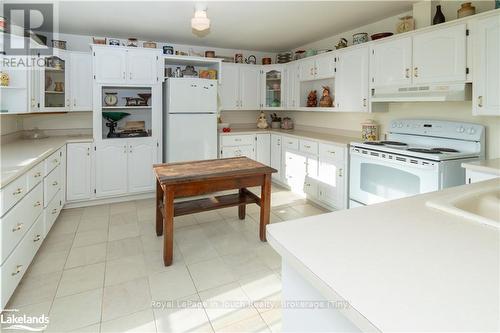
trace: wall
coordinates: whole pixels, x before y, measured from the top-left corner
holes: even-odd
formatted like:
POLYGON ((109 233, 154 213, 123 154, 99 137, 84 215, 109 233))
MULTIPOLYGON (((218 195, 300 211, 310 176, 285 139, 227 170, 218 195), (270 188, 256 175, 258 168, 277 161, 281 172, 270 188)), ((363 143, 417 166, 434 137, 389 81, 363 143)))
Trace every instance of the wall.
POLYGON ((0 118, 0 131, 1 135, 4 135, 13 133, 18 131, 22 129, 22 122, 20 117, 15 115, 1 115, 0 118))

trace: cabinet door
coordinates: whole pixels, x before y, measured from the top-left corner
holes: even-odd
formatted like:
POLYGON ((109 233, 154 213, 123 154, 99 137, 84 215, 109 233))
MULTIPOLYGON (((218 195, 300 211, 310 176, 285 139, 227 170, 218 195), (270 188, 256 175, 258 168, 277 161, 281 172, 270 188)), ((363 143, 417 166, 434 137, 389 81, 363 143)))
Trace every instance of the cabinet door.
POLYGON ((129 140, 128 145, 128 192, 142 192, 152 190, 154 189, 155 180, 153 172, 153 165, 155 162, 156 150, 152 140, 148 139, 139 139, 135 140, 129 140))
POLYGON ((303 193, 304 181, 307 173, 307 169, 306 165, 307 161, 307 157, 304 155, 294 151, 289 150, 285 150, 284 154, 285 174, 285 182, 289 185, 293 192, 299 193, 303 193))
POLYGON ((284 70, 283 72, 284 67, 280 65, 274 65, 272 66, 268 65, 263 67, 262 74, 261 107, 264 109, 283 109, 284 95, 282 94, 284 83, 284 70))
POLYGON ((240 109, 245 110, 259 110, 260 92, 260 66, 250 65, 241 65, 239 74, 240 88, 240 98, 239 105, 240 109))
POLYGON ((127 55, 126 50, 122 49, 102 48, 96 48, 94 51, 94 73, 96 82, 101 83, 126 83, 127 79, 126 73, 127 71, 127 55))
POLYGON ((368 112, 368 99, 369 89, 368 85, 369 75, 368 70, 369 52, 367 47, 343 52, 338 56, 337 66, 336 87, 336 95, 337 111, 352 112, 368 112))
POLYGON ((500 55, 500 19, 497 15, 477 21, 473 28, 473 39, 474 43, 473 52, 473 111, 474 115, 500 115, 500 55))
POLYGON ((234 64, 230 64, 222 63, 222 69, 220 91, 221 104, 222 110, 234 110, 239 109, 239 89, 240 85, 239 80, 239 69, 238 65, 234 64))
POLYGON ((123 194, 127 192, 127 178, 128 174, 127 169, 127 141, 120 139, 109 139, 104 142, 96 144, 96 152, 95 156, 96 160, 95 164, 96 166, 96 196, 99 197, 123 194))
POLYGON ((158 82, 158 55, 155 53, 148 50, 133 49, 129 49, 127 52, 127 70, 128 74, 127 80, 132 84, 154 84, 158 82))
POLYGON ((279 180, 281 180, 282 176, 282 147, 281 143, 282 139, 280 135, 271 134, 271 142, 270 147, 271 145, 270 160, 270 166, 278 171, 275 173, 271 176, 279 180))
POLYGON ((299 88, 300 90, 299 77, 299 64, 293 62, 287 65, 287 73, 286 78, 287 76, 286 91, 287 89, 286 98, 286 106, 289 108, 296 108, 300 106, 300 95, 299 88))
POLYGON ((92 159, 91 155, 92 151, 92 143, 72 143, 67 145, 67 166, 66 189, 67 201, 90 199, 92 191, 91 186, 91 175, 92 159))
POLYGON ((271 162, 271 153, 270 149, 271 143, 270 134, 266 134, 262 133, 260 134, 256 134, 256 151, 255 153, 256 157, 256 161, 257 161, 268 166, 270 166, 271 162))
POLYGON ((318 178, 320 182, 319 191, 319 195, 320 199, 329 205, 340 209, 344 208, 345 194, 344 168, 343 162, 332 159, 323 158, 319 160, 319 169, 318 178))
POLYGON ((318 79, 330 78, 334 77, 335 67, 335 56, 331 54, 326 54, 328 55, 322 55, 317 57, 315 63, 314 74, 315 72, 315 78, 318 79))
POLYGON ((417 34, 413 37, 413 84, 421 84, 460 81, 464 82, 466 78, 466 24, 440 29, 425 33, 417 34))
POLYGON ((374 87, 391 86, 407 86, 411 84, 412 56, 412 41, 411 37, 407 37, 387 42, 376 42, 372 47, 371 61, 370 68, 373 85, 374 87))
POLYGON ((90 54, 72 52, 70 56, 70 79, 71 95, 70 99, 71 103, 70 111, 92 111, 92 105, 93 84, 92 79, 92 58, 90 54))
POLYGON ((69 111, 70 107, 70 87, 69 72, 71 67, 69 53, 64 51, 57 50, 53 56, 47 57, 45 59, 45 67, 40 72, 40 82, 39 84, 42 90, 40 101, 41 103, 39 111, 46 112, 69 111))
POLYGON ((299 65, 300 71, 300 80, 303 81, 312 80, 315 78, 314 69, 315 63, 314 59, 308 59, 306 60, 302 60, 299 65))

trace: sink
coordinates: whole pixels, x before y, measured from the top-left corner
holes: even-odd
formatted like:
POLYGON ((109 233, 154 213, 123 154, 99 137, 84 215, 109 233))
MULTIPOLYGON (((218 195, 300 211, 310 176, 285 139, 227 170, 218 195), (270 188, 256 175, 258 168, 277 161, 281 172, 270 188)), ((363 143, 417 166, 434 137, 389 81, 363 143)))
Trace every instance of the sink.
POLYGON ((427 206, 476 222, 492 226, 500 229, 500 187, 498 186, 498 182, 493 182, 492 184, 484 188, 468 191, 465 193, 457 194, 426 202, 427 206))

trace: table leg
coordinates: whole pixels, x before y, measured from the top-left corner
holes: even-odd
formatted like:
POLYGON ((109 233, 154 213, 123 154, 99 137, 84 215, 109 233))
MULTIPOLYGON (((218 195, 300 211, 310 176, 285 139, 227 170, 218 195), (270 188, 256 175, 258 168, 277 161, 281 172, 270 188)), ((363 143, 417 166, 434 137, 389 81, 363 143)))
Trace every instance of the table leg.
MULTIPOLYGON (((246 205, 239 205, 238 208, 238 216, 240 220, 241 220, 245 219, 246 213, 246 205)), ((244 190, 245 189, 241 188, 239 190, 239 195, 240 197, 245 196, 244 190)))
POLYGON ((167 187, 164 192, 163 198, 164 204, 164 239, 163 252, 164 266, 169 266, 172 264, 173 254, 173 230, 174 208, 174 193, 171 188, 167 187))
POLYGON ((159 181, 157 179, 156 192, 156 232, 157 236, 161 236, 163 233, 163 217, 161 211, 160 203, 163 199, 163 191, 159 181))
POLYGON ((266 241, 266 227, 269 222, 270 216, 270 211, 271 189, 271 174, 265 174, 264 177, 264 181, 261 187, 260 218, 260 241, 266 241))

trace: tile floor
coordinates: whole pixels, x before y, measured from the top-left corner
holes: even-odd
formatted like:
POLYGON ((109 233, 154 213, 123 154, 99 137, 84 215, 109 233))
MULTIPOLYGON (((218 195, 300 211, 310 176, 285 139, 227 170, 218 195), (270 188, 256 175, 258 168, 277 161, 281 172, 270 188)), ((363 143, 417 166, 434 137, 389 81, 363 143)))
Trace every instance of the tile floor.
MULTIPOLYGON (((260 242, 258 235, 258 220, 259 208, 255 205, 248 206, 246 220, 238 220, 236 207, 175 218, 175 232, 174 265, 164 268, 162 260, 162 238, 156 237, 154 229, 154 199, 63 210, 10 301, 7 307, 19 309, 18 315, 49 315, 50 321, 48 332, 280 332, 281 314, 279 306, 281 286, 280 257, 267 243, 260 242)), ((271 223, 324 213, 324 209, 313 205, 297 195, 278 187, 273 187, 271 223)))

